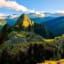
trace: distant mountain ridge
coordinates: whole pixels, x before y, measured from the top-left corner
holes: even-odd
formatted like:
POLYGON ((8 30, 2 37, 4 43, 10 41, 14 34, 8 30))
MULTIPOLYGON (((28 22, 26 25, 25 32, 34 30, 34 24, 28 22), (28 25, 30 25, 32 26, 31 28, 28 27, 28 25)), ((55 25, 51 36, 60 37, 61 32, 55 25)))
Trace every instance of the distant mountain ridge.
POLYGON ((46 28, 44 24, 41 24, 34 21, 29 17, 27 16, 29 15, 24 14, 20 16, 17 21, 16 26, 17 29, 21 29, 22 31, 22 29, 26 31, 31 31, 35 32, 35 33, 40 35, 44 37, 48 37, 46 38, 50 37, 50 33, 49 33, 47 28, 46 28))
MULTIPOLYGON (((54 37, 54 36, 63 34, 64 33, 63 29, 64 29, 63 23, 64 25, 64 16, 52 17, 43 17, 45 18, 40 17, 32 18, 34 17, 31 18, 27 15, 24 17, 25 22, 24 20, 24 22, 24 26, 27 25, 26 20, 27 20, 28 22, 29 20, 28 24, 29 24, 29 22, 31 23, 33 22, 33 25, 29 25, 29 26, 29 28, 26 28, 29 29, 30 27, 30 29, 36 33, 42 35, 40 36, 48 37, 46 38, 50 37, 54 37), (28 20, 28 19, 25 20, 25 17, 28 18, 30 19, 28 20)), ((21 21, 22 23, 23 20, 21 21)), ((23 19, 22 17, 21 20, 22 19, 23 19)), ((22 16, 22 15, 21 14, 21 16, 22 16)), ((18 22, 19 22, 19 21, 18 20, 18 22)))
POLYGON ((24 31, 26 27, 26 30, 35 32, 35 33, 40 34, 40 35, 46 37, 44 36, 49 37, 51 37, 52 34, 52 38, 53 37, 57 35, 60 35, 64 33, 64 29, 63 31, 64 27, 64 16, 59 14, 48 14, 46 13, 45 17, 41 17, 36 14, 31 14, 33 13, 29 14, 21 14, 20 16, 14 15, 16 14, 9 16, 7 16, 6 19, 5 19, 9 27, 10 25, 11 27, 16 26, 17 28, 24 29, 24 31))

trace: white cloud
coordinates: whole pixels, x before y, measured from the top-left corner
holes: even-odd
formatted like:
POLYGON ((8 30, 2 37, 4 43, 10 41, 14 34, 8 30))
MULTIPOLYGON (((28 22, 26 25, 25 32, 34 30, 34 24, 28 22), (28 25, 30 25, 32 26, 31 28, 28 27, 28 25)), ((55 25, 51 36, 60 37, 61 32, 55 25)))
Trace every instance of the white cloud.
POLYGON ((58 13, 64 13, 64 10, 57 10, 59 11, 55 11, 58 13))
POLYGON ((5 19, 5 18, 7 15, 3 13, 0 13, 0 19, 5 19))
POLYGON ((37 11, 29 9, 26 7, 22 5, 21 5, 15 1, 11 0, 0 0, 0 8, 5 8, 3 7, 8 8, 18 11, 20 11, 28 13, 33 13, 40 14, 41 12, 42 11, 37 11))
POLYGON ((5 16, 5 14, 1 13, 0 12, 0 16, 5 16))
POLYGON ((0 13, 0 16, 8 16, 10 14, 0 13))
MULTIPOLYGON (((45 15, 43 11, 38 11, 29 9, 26 7, 22 5, 21 5, 15 1, 11 0, 0 0, 0 8, 5 8, 3 7, 12 9, 16 11, 21 11, 25 13, 33 13, 38 14, 42 16, 46 16, 45 15), (42 12, 43 12, 43 13, 42 14, 42 12)), ((0 14, 1 16, 3 15, 6 16, 4 14, 0 14)))
POLYGON ((21 5, 15 1, 7 0, 0 0, 0 8, 4 7, 9 8, 14 10, 19 11, 25 12, 28 11, 28 8, 22 5, 21 5))
POLYGON ((16 18, 20 16, 21 15, 12 14, 8 14, 0 13, 0 19, 6 19, 9 15, 10 17, 11 18, 16 18))

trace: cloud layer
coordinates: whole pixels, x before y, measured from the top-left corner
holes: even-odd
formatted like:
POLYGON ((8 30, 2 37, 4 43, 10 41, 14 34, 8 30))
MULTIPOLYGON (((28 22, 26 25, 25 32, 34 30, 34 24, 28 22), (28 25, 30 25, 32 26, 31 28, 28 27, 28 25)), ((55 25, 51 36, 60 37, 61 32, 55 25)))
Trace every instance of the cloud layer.
POLYGON ((21 5, 15 1, 11 0, 0 0, 0 8, 5 8, 3 7, 7 8, 12 9, 16 11, 20 11, 28 13, 34 13, 39 14, 40 12, 41 11, 37 11, 29 9, 26 7, 22 5, 21 5))
POLYGON ((5 7, 8 8, 18 11, 22 11, 23 12, 28 11, 28 8, 24 6, 19 4, 15 1, 7 0, 0 0, 0 8, 4 7, 3 8, 5 7))
MULTIPOLYGON (((12 9, 16 11, 20 11, 26 13, 33 13, 38 14, 44 17, 45 15, 45 14, 41 12, 43 11, 37 11, 30 9, 29 9, 26 7, 22 5, 21 5, 15 1, 11 0, 0 0, 0 8, 5 8, 3 7, 7 8, 12 9)), ((4 15, 3 16, 6 14, 0 14, 0 16, 4 15)))

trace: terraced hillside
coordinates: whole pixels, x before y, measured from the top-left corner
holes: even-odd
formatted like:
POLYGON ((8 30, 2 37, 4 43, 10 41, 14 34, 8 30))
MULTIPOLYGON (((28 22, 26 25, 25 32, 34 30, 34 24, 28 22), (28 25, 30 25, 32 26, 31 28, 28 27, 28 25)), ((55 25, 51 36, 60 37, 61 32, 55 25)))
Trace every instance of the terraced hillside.
MULTIPOLYGON (((33 64, 42 63, 47 60, 56 61, 62 59, 64 59, 64 34, 61 34, 61 36, 54 36, 56 37, 52 38, 53 35, 54 34, 47 30, 47 28, 45 26, 45 25, 37 23, 36 23, 33 21, 27 16, 23 14, 22 17, 21 15, 17 21, 18 22, 13 25, 15 26, 10 26, 4 21, 2 21, 2 24, 0 26, 1 26, 0 28, 2 28, 0 31, 1 31, 0 34, 0 44, 1 42, 0 47, 0 64, 33 64), (43 37, 46 36, 47 38, 47 39, 43 37), (51 39, 48 38, 51 36, 51 39)), ((63 20, 62 21, 63 23, 63 20)))

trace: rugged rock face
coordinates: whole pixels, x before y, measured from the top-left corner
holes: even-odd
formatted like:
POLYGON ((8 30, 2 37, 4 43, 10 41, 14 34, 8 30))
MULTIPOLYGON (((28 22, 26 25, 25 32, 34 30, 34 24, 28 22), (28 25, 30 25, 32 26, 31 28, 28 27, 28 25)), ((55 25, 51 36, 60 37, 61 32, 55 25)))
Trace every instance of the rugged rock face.
POLYGON ((27 27, 32 26, 32 22, 29 18, 28 16, 24 15, 23 14, 23 19, 22 26, 25 28, 29 28, 27 27))
POLYGON ((30 18, 25 14, 22 15, 18 18, 16 27, 19 28, 24 29, 22 30, 27 30, 31 29, 32 25, 33 27, 34 22, 32 22, 30 18))
POLYGON ((15 27, 17 28, 17 29, 26 31, 33 32, 42 36, 46 38, 50 38, 48 37, 52 38, 53 37, 52 33, 48 30, 44 24, 41 24, 37 23, 29 18, 29 16, 25 14, 23 14, 18 18, 17 23, 15 27))

